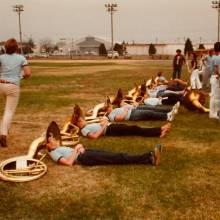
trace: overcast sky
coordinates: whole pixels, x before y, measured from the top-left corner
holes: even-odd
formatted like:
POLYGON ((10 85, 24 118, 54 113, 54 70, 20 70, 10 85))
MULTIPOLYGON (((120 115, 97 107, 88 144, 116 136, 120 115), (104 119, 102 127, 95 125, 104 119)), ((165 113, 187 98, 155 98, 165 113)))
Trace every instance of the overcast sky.
POLYGON ((184 38, 190 37, 195 42, 199 42, 201 38, 203 42, 212 42, 216 41, 217 35, 217 11, 211 7, 211 0, 117 0, 113 1, 99 0, 0 0, 0 41, 13 37, 18 38, 18 15, 11 9, 14 4, 24 4, 24 12, 22 12, 22 30, 24 38, 32 37, 36 41, 45 38, 50 38, 56 41, 62 38, 74 38, 74 40, 90 35, 109 40, 111 39, 110 16, 104 7, 105 3, 118 3, 117 11, 114 15, 114 31, 115 41, 120 42, 124 40, 128 42, 134 41, 140 43, 155 43, 156 39, 158 43, 163 42, 172 42, 183 41, 184 38))

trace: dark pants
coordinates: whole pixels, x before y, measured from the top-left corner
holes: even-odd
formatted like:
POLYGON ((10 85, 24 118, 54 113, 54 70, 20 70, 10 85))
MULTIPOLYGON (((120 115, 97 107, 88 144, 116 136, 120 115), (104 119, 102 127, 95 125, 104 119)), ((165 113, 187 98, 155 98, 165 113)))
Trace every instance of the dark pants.
POLYGON ((173 74, 172 78, 174 79, 178 78, 179 80, 181 77, 182 68, 180 67, 178 68, 174 68, 173 74))
POLYGON ((77 162, 82 165, 92 166, 95 165, 107 165, 122 164, 120 165, 129 164, 152 164, 152 158, 153 152, 146 153, 141 155, 131 155, 124 153, 116 153, 107 151, 95 150, 89 149, 84 151, 86 152, 84 153, 79 155, 77 159, 77 162))
POLYGON ((161 128, 160 127, 150 128, 146 128, 134 125, 118 124, 112 124, 107 127, 105 135, 108 136, 138 136, 151 137, 160 136, 161 132, 161 128))
POLYGON ((179 100, 182 104, 183 99, 183 95, 170 93, 166 93, 168 94, 164 94, 163 97, 163 98, 167 97, 165 98, 167 99, 162 99, 162 104, 165 105, 173 105, 177 103, 179 100))
POLYGON ((166 113, 170 112, 172 109, 173 108, 161 106, 153 106, 145 105, 141 105, 139 106, 135 109, 140 110, 149 110, 157 112, 161 112, 166 113))
POLYGON ((167 113, 153 111, 151 110, 143 110, 133 109, 131 112, 131 114, 129 120, 133 121, 150 120, 167 120, 167 113))

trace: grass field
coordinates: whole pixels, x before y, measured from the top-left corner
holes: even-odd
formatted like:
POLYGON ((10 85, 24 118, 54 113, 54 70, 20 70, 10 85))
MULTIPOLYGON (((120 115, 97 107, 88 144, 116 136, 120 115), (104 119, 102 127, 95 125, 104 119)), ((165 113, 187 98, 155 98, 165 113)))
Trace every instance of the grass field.
MULTIPOLYGON (((218 184, 220 175, 220 124, 215 120, 208 119, 208 115, 190 111, 181 106, 180 111, 172 124, 173 128, 170 134, 163 139, 155 138, 127 137, 123 138, 115 137, 106 137, 92 141, 81 137, 81 141, 87 148, 97 148, 115 151, 125 151, 129 153, 142 153, 152 149, 156 143, 161 143, 164 147, 161 166, 156 167, 140 165, 126 166, 108 166, 84 167, 80 166, 70 167, 58 166, 47 157, 44 161, 48 167, 48 173, 38 180, 25 183, 13 183, 0 181, 0 219, 79 219, 86 220, 101 219, 112 220, 116 219, 147 220, 199 220, 220 219, 220 185, 218 184)), ((19 105, 15 114, 9 136, 9 148, 0 148, 0 160, 4 160, 14 156, 23 155, 27 153, 30 143, 45 131, 50 121, 54 120, 62 127, 66 118, 71 115, 74 104, 78 103, 84 110, 88 110, 97 104, 105 100, 106 95, 114 95, 120 86, 125 93, 134 86, 134 82, 140 83, 160 70, 164 71, 167 77, 171 75, 171 61, 130 61, 113 61, 57 62, 36 62, 32 61, 31 66, 33 74, 31 78, 22 82, 22 90, 19 105)), ((156 126, 164 124, 164 122, 149 122, 138 122, 139 125, 156 126)), ((187 79, 188 75, 184 69, 184 78, 187 79)), ((1 115, 3 110, 1 99, 1 115)))

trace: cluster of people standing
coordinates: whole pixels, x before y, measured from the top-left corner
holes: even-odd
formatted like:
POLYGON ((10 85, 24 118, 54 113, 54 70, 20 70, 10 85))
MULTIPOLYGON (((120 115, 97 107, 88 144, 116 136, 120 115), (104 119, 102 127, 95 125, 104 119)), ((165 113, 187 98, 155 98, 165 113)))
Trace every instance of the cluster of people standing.
POLYGON ((199 61, 196 52, 191 52, 189 55, 190 60, 188 63, 186 60, 180 49, 177 50, 173 60, 173 73, 172 78, 174 79, 178 78, 179 79, 181 78, 182 70, 183 65, 186 65, 190 76, 190 83, 191 89, 195 89, 199 90, 206 89, 204 90, 210 89, 210 93, 209 116, 211 118, 220 119, 219 108, 220 110, 220 83, 219 79, 220 65, 220 42, 216 42, 214 45, 214 49, 209 50, 207 55, 201 55, 199 61))

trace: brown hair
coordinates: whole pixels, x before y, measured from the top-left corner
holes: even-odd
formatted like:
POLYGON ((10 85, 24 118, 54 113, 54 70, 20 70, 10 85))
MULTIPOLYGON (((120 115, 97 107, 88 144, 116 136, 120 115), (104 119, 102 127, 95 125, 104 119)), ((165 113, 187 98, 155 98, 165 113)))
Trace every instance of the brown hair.
POLYGON ((5 46, 6 53, 8 54, 12 54, 18 51, 18 45, 17 41, 13 38, 9 39, 6 41, 4 46, 5 46))

